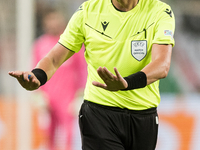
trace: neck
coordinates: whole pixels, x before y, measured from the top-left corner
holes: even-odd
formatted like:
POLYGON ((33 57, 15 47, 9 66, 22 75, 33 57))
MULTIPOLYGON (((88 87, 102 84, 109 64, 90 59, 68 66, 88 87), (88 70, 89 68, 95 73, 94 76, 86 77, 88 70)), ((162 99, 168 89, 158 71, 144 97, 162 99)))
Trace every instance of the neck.
POLYGON ((125 11, 125 12, 130 10, 134 8, 137 4, 139 0, 112 0, 113 5, 119 10, 121 11, 125 11))

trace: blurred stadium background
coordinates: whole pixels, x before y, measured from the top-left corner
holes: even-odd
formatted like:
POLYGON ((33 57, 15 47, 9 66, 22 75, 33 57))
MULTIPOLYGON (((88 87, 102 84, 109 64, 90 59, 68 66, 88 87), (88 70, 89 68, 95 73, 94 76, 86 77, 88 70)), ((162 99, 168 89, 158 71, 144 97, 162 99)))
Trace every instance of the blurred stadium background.
MULTIPOLYGON (((32 92, 28 92, 21 88, 16 81, 8 75, 8 71, 15 70, 30 70, 30 60, 33 41, 42 34, 41 27, 41 15, 46 8, 51 7, 60 9, 65 15, 67 21, 78 7, 84 0, 0 0, 0 150, 47 150, 47 137, 45 133, 45 128, 48 124, 48 115, 39 108, 43 105, 41 96, 32 92)), ((171 69, 167 78, 161 80, 160 86, 161 96, 161 103, 158 109, 160 116, 160 127, 157 150, 200 150, 200 81, 200 12, 200 0, 162 0, 171 5, 176 17, 176 29, 175 36, 176 44, 173 50, 171 69)), ((73 150, 80 150, 80 138, 77 120, 74 124, 73 150)))

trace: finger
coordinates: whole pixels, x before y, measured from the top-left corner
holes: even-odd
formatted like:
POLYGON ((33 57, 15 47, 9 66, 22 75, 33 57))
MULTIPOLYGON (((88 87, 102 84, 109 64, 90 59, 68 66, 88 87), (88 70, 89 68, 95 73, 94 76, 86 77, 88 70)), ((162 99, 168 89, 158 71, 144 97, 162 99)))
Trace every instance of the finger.
POLYGON ((121 83, 123 84, 124 88, 127 88, 128 86, 128 84, 125 80, 121 75, 115 66, 114 70, 117 77, 119 81, 122 81, 121 83), (121 79, 122 79, 123 80, 121 80, 121 79))
POLYGON ((105 67, 104 66, 103 70, 106 76, 110 79, 112 79, 116 77, 105 67))
POLYGON ((20 71, 11 71, 10 70, 9 75, 16 78, 21 78, 22 72, 20 71))
POLYGON ((109 77, 107 77, 107 74, 106 76, 105 71, 103 71, 102 67, 99 67, 97 70, 98 75, 100 76, 103 81, 105 81, 109 79, 109 77))
POLYGON ((8 74, 12 76, 13 75, 13 71, 9 71, 8 74))
POLYGON ((27 82, 31 81, 29 80, 31 76, 28 72, 23 72, 22 77, 22 79, 25 81, 29 81, 27 82))
POLYGON ((99 87, 105 89, 107 88, 107 85, 105 84, 100 83, 96 81, 93 81, 92 84, 97 87, 99 87))
POLYGON ((121 74, 119 73, 116 67, 114 67, 114 70, 116 75, 118 79, 122 78, 121 74))
POLYGON ((23 87, 27 90, 31 90, 30 91, 37 89, 40 85, 40 83, 38 79, 32 75, 28 74, 27 77, 23 77, 26 78, 30 78, 28 79, 24 79, 24 81, 20 81, 18 80, 23 87), (30 81, 27 81, 28 80, 30 81))
POLYGON ((114 79, 116 77, 105 67, 101 68, 100 67, 97 71, 102 80, 105 82, 109 81, 114 79))
POLYGON ((27 75, 27 80, 25 81, 31 82, 33 84, 39 84, 40 86, 40 82, 33 74, 29 73, 27 75))

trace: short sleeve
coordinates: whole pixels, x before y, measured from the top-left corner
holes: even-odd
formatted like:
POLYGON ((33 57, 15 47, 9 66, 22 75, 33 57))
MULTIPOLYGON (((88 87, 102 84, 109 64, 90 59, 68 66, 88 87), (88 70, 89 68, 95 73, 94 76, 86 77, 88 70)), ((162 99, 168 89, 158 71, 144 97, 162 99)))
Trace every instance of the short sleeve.
POLYGON ((158 44, 172 44, 173 47, 175 44, 174 38, 175 26, 175 18, 173 13, 170 7, 171 6, 165 6, 167 7, 163 7, 163 9, 158 14, 157 21, 155 27, 155 33, 153 41, 153 43, 158 44))
POLYGON ((77 52, 80 50, 84 41, 83 28, 83 16, 84 16, 82 4, 78 9, 73 15, 70 20, 65 30, 61 35, 59 41, 60 44, 72 51, 77 52))

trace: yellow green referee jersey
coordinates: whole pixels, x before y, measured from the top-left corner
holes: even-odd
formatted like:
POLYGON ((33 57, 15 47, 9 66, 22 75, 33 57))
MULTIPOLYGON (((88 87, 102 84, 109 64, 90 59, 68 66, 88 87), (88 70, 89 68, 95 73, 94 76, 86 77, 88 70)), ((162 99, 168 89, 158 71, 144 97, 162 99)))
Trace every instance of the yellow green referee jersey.
POLYGON ((70 20, 64 32, 61 36, 59 42, 61 44, 67 48, 75 52, 79 51, 84 42, 85 48, 85 58, 88 65, 88 75, 87 82, 84 94, 84 99, 96 103, 103 105, 123 108, 127 108, 133 110, 141 110, 159 106, 160 101, 159 80, 143 88, 125 91, 110 92, 92 85, 92 81, 103 82, 97 73, 97 68, 106 66, 114 75, 114 67, 116 67, 122 76, 125 77, 142 70, 145 66, 151 62, 151 49, 153 44, 172 44, 174 47, 174 38, 173 38, 175 27, 175 22, 174 15, 169 5, 166 4, 158 0, 139 0, 139 3, 131 10, 127 12, 122 12, 116 9, 110 0, 89 0, 84 2, 74 14, 70 20))

